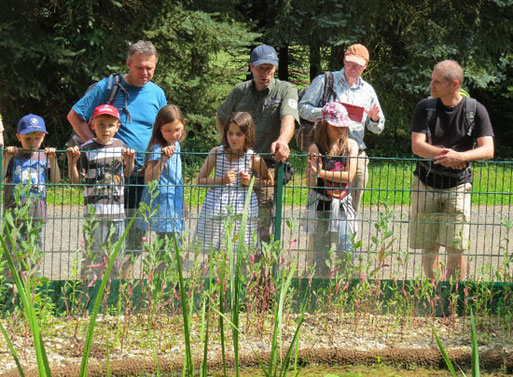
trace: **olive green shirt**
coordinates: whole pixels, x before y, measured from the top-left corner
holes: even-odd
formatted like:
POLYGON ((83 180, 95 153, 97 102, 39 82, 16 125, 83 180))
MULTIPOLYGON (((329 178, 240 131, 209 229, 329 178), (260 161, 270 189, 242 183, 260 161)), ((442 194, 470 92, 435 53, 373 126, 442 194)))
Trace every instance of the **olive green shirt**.
POLYGON ((298 99, 297 89, 290 83, 283 81, 273 79, 268 88, 261 91, 257 91, 252 80, 246 81, 237 85, 228 96, 224 102, 218 107, 217 114, 220 121, 224 124, 229 118, 233 112, 247 112, 252 115, 255 124, 256 132, 256 141, 255 145, 252 149, 258 153, 270 153, 271 144, 279 138, 282 118, 288 115, 292 115, 298 124, 299 118, 297 105, 298 99))

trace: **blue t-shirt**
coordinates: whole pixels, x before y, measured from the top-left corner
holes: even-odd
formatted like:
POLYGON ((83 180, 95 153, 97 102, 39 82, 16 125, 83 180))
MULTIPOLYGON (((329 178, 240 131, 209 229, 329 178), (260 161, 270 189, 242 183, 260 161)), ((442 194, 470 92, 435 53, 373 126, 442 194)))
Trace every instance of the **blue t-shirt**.
MULTIPOLYGON (((152 211, 156 211, 150 222, 150 227, 152 231, 166 233, 181 232, 185 230, 183 209, 184 201, 184 191, 182 175, 182 163, 180 155, 180 146, 179 142, 175 142, 175 153, 168 159, 164 168, 158 180, 157 191, 159 195, 151 202, 151 194, 146 186, 143 192, 141 201, 146 204, 151 205, 152 211)), ((162 147, 159 145, 155 145, 149 157, 149 161, 159 161, 161 158, 161 153, 162 147)), ((137 221, 137 227, 143 229, 148 229, 148 224, 143 220, 137 221)))
MULTIPOLYGON (((125 101, 125 95, 119 91, 112 105, 119 109, 121 126, 119 130, 116 134, 116 137, 124 142, 128 148, 135 149, 136 152, 145 152, 148 146, 151 135, 154 122, 158 111, 168 103, 163 90, 157 85, 150 81, 142 87, 136 87, 128 85, 123 77, 122 85, 128 92, 127 106, 132 120, 130 123, 127 113, 123 109, 125 101)), ((110 93, 107 89, 108 83, 108 77, 99 82, 94 88, 84 95, 72 108, 80 117, 86 121, 90 119, 96 107, 106 102, 110 93)), ((136 153, 134 172, 144 167, 144 153, 136 153)))
MULTIPOLYGON (((19 184, 31 186, 28 194, 33 200, 33 204, 30 208, 29 212, 29 216, 37 219, 46 219, 46 184, 49 171, 49 166, 47 158, 43 151, 36 151, 32 153, 27 153, 23 151, 19 151, 11 160, 7 168, 4 200, 5 202, 5 208, 11 208, 16 206, 14 195, 15 186, 19 184)), ((27 200, 27 195, 23 194, 21 197, 22 206, 27 200)))

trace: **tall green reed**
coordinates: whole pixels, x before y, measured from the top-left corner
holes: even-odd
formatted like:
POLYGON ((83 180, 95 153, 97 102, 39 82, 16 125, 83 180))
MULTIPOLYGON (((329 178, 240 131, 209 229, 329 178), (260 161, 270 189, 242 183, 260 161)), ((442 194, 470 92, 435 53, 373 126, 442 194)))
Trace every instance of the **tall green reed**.
MULTIPOLYGON (((471 334, 470 332, 472 354, 471 355, 471 377, 480 377, 479 354, 478 350, 477 333, 474 315, 472 309, 470 313, 471 334)), ((435 338, 440 351, 445 362, 447 366, 453 377, 457 377, 457 374, 448 354, 435 329, 433 327, 432 331, 435 338)), ((458 368, 463 377, 466 377, 466 375, 462 369, 458 365, 458 368)))
MULTIPOLYGON (((30 200, 23 204, 21 200, 21 195, 29 193, 30 185, 20 188, 16 187, 15 196, 18 204, 17 208, 5 212, 1 229, 0 242, 3 257, 7 260, 10 272, 15 283, 17 293, 22 304, 25 317, 28 323, 33 337, 37 368, 40 377, 51 377, 51 372, 42 336, 40 322, 37 311, 37 302, 33 299, 37 294, 36 290, 41 287, 40 281, 44 280, 35 276, 37 265, 30 264, 30 255, 26 255, 28 262, 22 258, 16 265, 12 256, 19 256, 21 251, 16 248, 22 247, 27 251, 26 245, 34 245, 34 240, 38 239, 40 229, 32 226, 29 211, 32 204, 30 200), (28 237, 29 242, 19 242, 20 235, 18 226, 21 220, 27 233, 24 237, 28 237)), ((91 314, 85 340, 79 376, 86 377, 87 369, 97 316, 101 305, 102 298, 114 264, 123 246, 124 241, 137 215, 130 220, 120 240, 113 245, 113 251, 101 282, 91 314)), ((20 375, 24 376, 21 364, 7 332, 2 326, 1 331, 6 339, 9 349, 16 363, 20 375)), ((32 250, 35 254, 39 250, 32 250)))
POLYGON ((96 324, 96 319, 98 314, 105 289, 110 278, 110 275, 119 254, 124 246, 124 241, 130 231, 133 224, 137 217, 139 212, 137 210, 136 212, 127 225, 124 232, 118 241, 113 244, 113 250, 110 256, 109 261, 100 284, 90 316, 88 328, 86 334, 81 364, 79 373, 79 377, 86 377, 88 364, 94 332, 96 324))
MULTIPOLYGON (((23 312, 32 334, 36 356, 36 363, 40 377, 52 376, 42 338, 40 325, 33 299, 38 282, 33 276, 35 272, 30 264, 32 253, 37 251, 30 247, 39 239, 39 229, 33 226, 32 218, 28 215, 33 204, 33 199, 29 196, 30 186, 25 186, 17 186, 14 191, 16 205, 15 209, 8 209, 4 214, 1 230, 0 241, 3 257, 6 261, 15 284, 18 295, 23 307, 23 312), (30 197, 23 203, 21 199, 26 196, 30 197), (22 226, 24 230, 24 235, 19 231, 22 226), (17 258, 17 264, 13 258, 17 258)), ((5 337, 17 366, 20 375, 24 375, 21 365, 7 333, 2 326, 2 332, 5 337)))
POLYGON ((246 226, 248 218, 249 208, 255 178, 253 177, 250 182, 245 200, 244 208, 240 226, 239 238, 237 244, 236 254, 233 253, 232 243, 228 242, 227 245, 227 253, 229 260, 230 272, 229 276, 230 286, 230 305, 232 317, 232 333, 236 376, 239 377, 239 330, 240 304, 239 300, 241 284, 241 272, 242 262, 244 255, 244 238, 246 226))
POLYGON ((291 286, 291 282, 296 270, 296 266, 294 262, 288 270, 282 265, 279 266, 277 285, 279 288, 277 292, 277 298, 274 310, 272 339, 268 365, 267 368, 259 358, 260 366, 266 377, 285 377, 289 370, 294 350, 296 350, 295 375, 299 375, 299 370, 297 367, 298 354, 297 350, 299 338, 300 329, 304 321, 304 317, 308 300, 308 295, 305 295, 301 307, 294 334, 283 359, 280 358, 282 348, 282 337, 284 310, 284 305, 291 286))

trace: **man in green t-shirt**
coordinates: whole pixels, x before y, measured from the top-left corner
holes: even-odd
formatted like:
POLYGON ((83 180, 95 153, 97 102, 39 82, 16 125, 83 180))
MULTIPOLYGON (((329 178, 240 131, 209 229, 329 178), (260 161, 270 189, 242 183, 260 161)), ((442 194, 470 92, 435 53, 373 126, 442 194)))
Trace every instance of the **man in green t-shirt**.
MULTIPOLYGON (((298 100, 297 89, 290 83, 274 79, 275 72, 278 65, 278 57, 274 48, 268 45, 261 45, 252 50, 249 66, 253 76, 252 80, 246 81, 237 85, 219 107, 217 111, 216 122, 218 131, 222 136, 225 124, 233 112, 241 111, 250 113, 254 120, 256 131, 256 141, 253 150, 262 155, 273 175, 275 162, 283 162, 289 157, 290 151, 288 144, 294 135, 295 126, 299 121, 297 105, 298 100)), ((259 202, 259 234, 261 241, 268 242, 270 238, 270 226, 272 222, 272 213, 274 190, 271 188, 255 187, 259 202)))

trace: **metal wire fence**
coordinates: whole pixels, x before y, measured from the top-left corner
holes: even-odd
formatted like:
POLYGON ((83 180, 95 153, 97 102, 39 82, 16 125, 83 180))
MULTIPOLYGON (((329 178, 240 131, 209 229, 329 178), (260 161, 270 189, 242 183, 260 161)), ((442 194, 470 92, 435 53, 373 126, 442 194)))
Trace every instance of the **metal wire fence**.
MULTIPOLYGON (((358 231, 351 241, 354 246, 354 262, 365 273, 372 271, 377 278, 415 279, 422 276, 422 251, 408 247, 413 176, 416 160, 405 158, 370 158, 368 167, 369 177, 356 219, 358 231)), ((513 275, 510 240, 512 235, 513 214, 511 209, 513 188, 512 161, 487 161, 473 164, 473 187, 471 197, 470 231, 467 238, 468 276, 473 279, 496 280, 513 275)), ((62 175, 61 183, 41 182, 35 171, 24 175, 34 185, 45 185, 47 207, 46 220, 41 233, 41 246, 44 256, 40 267, 43 275, 55 280, 71 278, 83 261, 82 257, 88 243, 85 239, 84 228, 87 217, 83 190, 96 185, 96 193, 115 193, 114 187, 132 190, 137 186, 144 189, 144 181, 134 184, 124 183, 122 178, 93 166, 88 166, 97 182, 90 181, 73 184, 69 181, 65 151, 58 151, 58 161, 62 175)), ((179 211, 159 220, 174 221, 179 212, 183 218, 184 230, 176 228, 183 238, 182 245, 210 242, 222 236, 225 219, 229 218, 235 225, 239 220, 240 202, 245 193, 241 183, 241 172, 252 170, 254 161, 249 158, 236 167, 208 166, 211 178, 216 170, 235 170, 236 180, 227 185, 211 182, 199 185, 197 181, 200 169, 208 154, 202 153, 182 152, 179 159, 182 169, 183 206, 181 201, 174 202, 175 210, 182 205, 183 213, 179 211), (201 207, 207 199, 212 209, 208 211, 201 207), (227 211, 219 215, 220 207, 227 211)), ((308 187, 306 173, 306 154, 294 154, 288 159, 295 172, 289 182, 283 184, 284 165, 274 167, 275 183, 273 187, 258 181, 254 186, 265 191, 274 190, 275 203, 271 220, 273 237, 283 243, 284 257, 297 261, 300 274, 306 275, 316 259, 313 247, 315 239, 326 236, 317 232, 315 225, 307 209, 307 200, 312 187, 308 187)), ((250 208, 249 230, 246 242, 253 242, 256 248, 261 247, 263 213, 250 208)), ((14 185, 12 172, 7 172, 7 178, 2 184, 4 211, 8 206, 9 197, 14 185)), ((133 273, 142 276, 140 256, 133 273)), ((230 157, 223 163, 232 163, 238 159, 230 157)), ((154 234, 150 232, 143 236, 150 239, 154 234)), ((441 255, 443 261, 446 255, 442 248, 441 255)), ((104 198, 109 204, 113 198, 104 198)))

